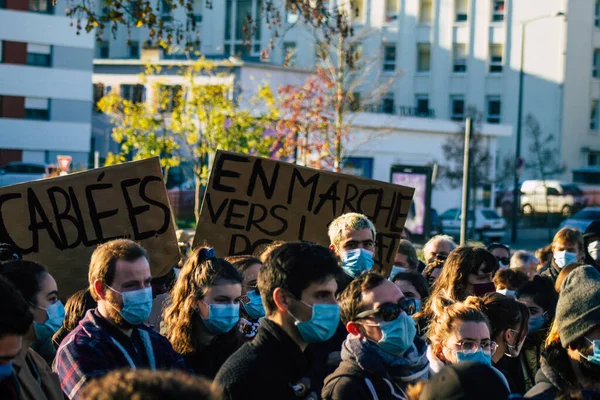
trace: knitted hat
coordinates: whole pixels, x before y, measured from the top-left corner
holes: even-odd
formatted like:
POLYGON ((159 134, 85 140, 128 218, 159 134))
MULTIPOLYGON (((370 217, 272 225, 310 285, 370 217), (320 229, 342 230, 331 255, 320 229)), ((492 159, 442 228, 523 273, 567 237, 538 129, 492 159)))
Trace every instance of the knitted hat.
POLYGON ((600 325, 600 272, 593 267, 588 265, 575 268, 567 277, 563 282, 556 310, 555 322, 557 326, 562 346, 565 348, 571 343, 585 335, 589 331, 595 327, 600 325))
POLYGON ((462 363, 448 365, 430 379, 423 389, 418 400, 505 400, 509 398, 510 392, 504 378, 499 371, 494 368, 481 363, 473 362, 460 362, 462 363))

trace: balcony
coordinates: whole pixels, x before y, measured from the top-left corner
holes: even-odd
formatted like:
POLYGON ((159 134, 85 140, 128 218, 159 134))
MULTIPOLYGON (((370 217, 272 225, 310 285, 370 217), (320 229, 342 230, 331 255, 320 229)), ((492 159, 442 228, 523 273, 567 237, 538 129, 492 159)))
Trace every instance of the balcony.
POLYGON ((435 110, 427 108, 427 109, 418 107, 404 106, 395 106, 387 104, 375 104, 373 105, 365 105, 362 109, 366 112, 389 114, 394 115, 406 117, 411 117, 424 118, 435 119, 435 110))

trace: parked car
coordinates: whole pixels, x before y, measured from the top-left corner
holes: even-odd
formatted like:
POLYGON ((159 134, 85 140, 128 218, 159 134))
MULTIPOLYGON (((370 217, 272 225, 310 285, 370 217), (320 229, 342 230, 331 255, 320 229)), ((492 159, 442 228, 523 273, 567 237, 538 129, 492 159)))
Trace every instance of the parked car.
MULTIPOLYGON (((471 232, 475 231, 477 239, 487 242, 501 242, 506 233, 506 223, 505 219, 499 216, 495 210, 488 208, 482 208, 475 211, 471 210, 469 212, 468 228, 471 232), (475 226, 473 226, 473 220, 475 220, 475 226)), ((460 208, 453 208, 444 212, 440 217, 442 224, 443 233, 458 238, 460 235, 461 221, 462 217, 460 208)))
POLYGON ((525 180, 521 186, 521 196, 520 201, 522 214, 529 215, 536 213, 559 213, 565 216, 571 215, 586 205, 587 202, 583 193, 577 185, 569 183, 564 183, 554 180, 543 181, 541 180, 525 180))
POLYGON ((41 179, 50 176, 50 167, 44 164, 17 162, 11 162, 0 167, 0 186, 6 186, 29 181, 41 179))
POLYGON ((576 214, 571 217, 561 222, 559 229, 566 227, 579 229, 583 233, 591 223, 596 220, 600 220, 600 207, 588 207, 576 213, 576 214))

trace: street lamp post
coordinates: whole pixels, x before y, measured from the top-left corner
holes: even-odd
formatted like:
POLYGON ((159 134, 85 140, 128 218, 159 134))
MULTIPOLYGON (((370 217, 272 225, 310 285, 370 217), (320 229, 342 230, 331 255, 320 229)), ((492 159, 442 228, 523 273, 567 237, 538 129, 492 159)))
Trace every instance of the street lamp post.
POLYGON ((520 162, 521 156, 522 119, 524 71, 524 61, 525 51, 524 53, 526 28, 529 23, 543 19, 566 16, 563 12, 555 13, 557 14, 536 17, 528 20, 521 21, 522 32, 521 39, 521 54, 520 63, 519 86, 518 111, 517 120, 516 148, 514 181, 513 192, 512 222, 511 231, 511 242, 515 243, 517 239, 517 230, 520 207, 520 192, 518 183, 519 183, 518 163, 520 162))

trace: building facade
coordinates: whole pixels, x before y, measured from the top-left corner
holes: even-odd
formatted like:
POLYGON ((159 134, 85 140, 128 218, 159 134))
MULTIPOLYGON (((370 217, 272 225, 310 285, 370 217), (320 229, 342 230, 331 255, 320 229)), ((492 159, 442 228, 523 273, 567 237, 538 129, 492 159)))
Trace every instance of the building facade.
MULTIPOLYGON (((340 3, 351 4, 355 32, 368 32, 361 47, 366 59, 380 61, 381 77, 399 75, 382 99, 377 111, 399 115, 461 121, 468 107, 473 107, 480 112, 485 123, 512 125, 516 133, 519 98, 519 70, 522 62, 524 74, 522 111, 524 123, 529 115, 538 122, 544 138, 553 137, 551 146, 566 169, 562 179, 570 179, 570 172, 573 168, 600 165, 600 2, 595 0, 350 0, 332 0, 324 3, 331 7, 338 7, 340 3)), ((253 32, 253 44, 249 47, 242 46, 244 26, 248 17, 255 20, 260 11, 260 0, 234 0, 212 1, 212 9, 207 9, 204 1, 197 0, 194 13, 198 25, 200 49, 205 55, 238 55, 247 60, 258 60, 260 49, 268 45, 271 33, 264 19, 253 32)), ((299 18, 282 10, 284 35, 277 42, 268 62, 279 64, 287 63, 302 68, 313 68, 317 60, 314 37, 303 27, 295 23, 299 18)), ((129 45, 123 31, 97 49, 97 57, 137 57, 146 38, 143 30, 135 33, 129 45)), ((526 166, 537 158, 528 125, 522 124, 522 157, 526 166)), ((516 139, 515 135, 498 139, 499 162, 515 155, 516 139)), ((167 18, 182 18, 181 10, 161 11, 167 18)), ((536 177, 537 170, 525 167, 522 178, 536 177)))
POLYGON ((72 166, 87 166, 90 148, 91 128, 92 88, 91 84, 94 47, 93 35, 75 35, 75 29, 70 26, 71 20, 65 16, 65 2, 61 1, 54 7, 51 0, 0 0, 0 165, 10 162, 19 161, 46 164, 57 164, 56 155, 69 155, 73 157, 72 166))

